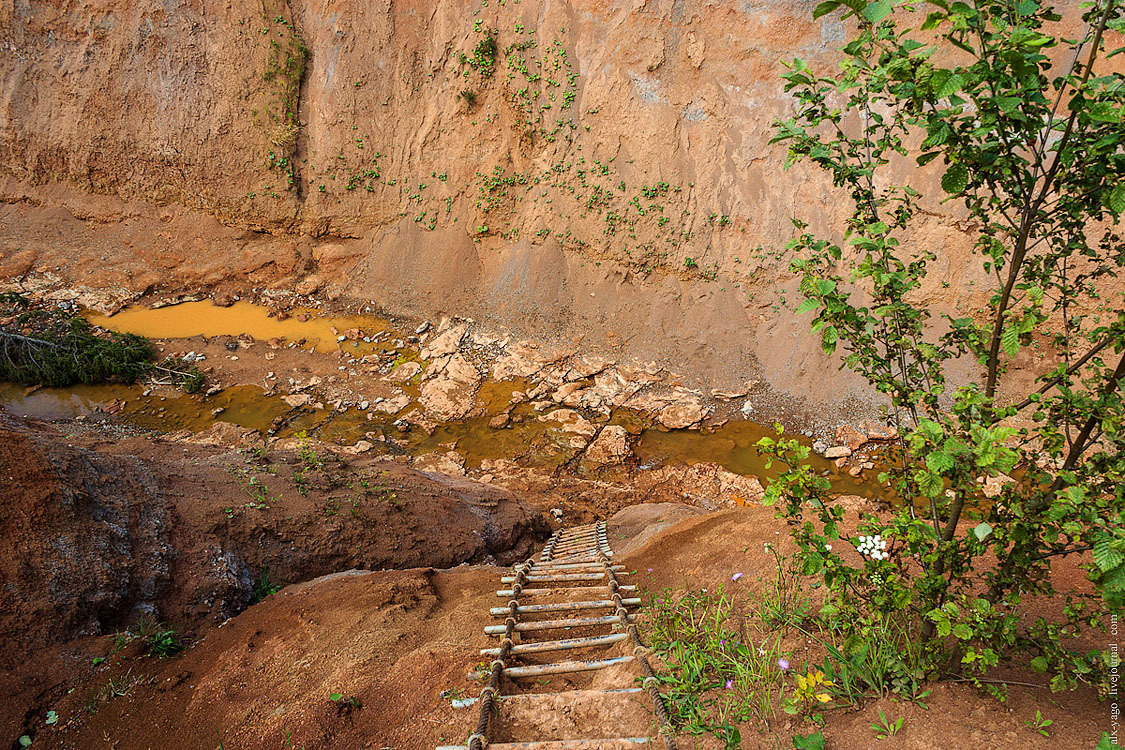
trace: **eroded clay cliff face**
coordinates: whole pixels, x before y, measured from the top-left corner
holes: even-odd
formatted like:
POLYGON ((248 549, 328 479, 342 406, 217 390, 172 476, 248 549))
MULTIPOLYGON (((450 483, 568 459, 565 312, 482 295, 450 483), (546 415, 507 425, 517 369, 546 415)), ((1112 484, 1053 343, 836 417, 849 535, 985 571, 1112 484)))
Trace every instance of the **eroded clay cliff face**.
MULTIPOLYGON (((0 275, 139 291, 214 287, 317 290, 410 315, 465 314, 527 333, 662 362, 711 386, 730 387, 755 378, 809 406, 870 398, 861 384, 819 353, 806 325, 783 311, 798 298, 781 256, 795 214, 823 228, 846 213, 844 201, 808 169, 783 171, 784 151, 768 144, 772 123, 792 107, 778 76, 794 55, 825 66, 845 31, 838 19, 811 20, 812 2, 514 2, 183 2, 118 1, 9 4, 0 10, 0 194, 0 275), (486 40, 493 31, 497 49, 490 74, 486 40)), ((967 284, 980 270, 964 266, 969 239, 937 205, 917 238, 940 253, 929 293, 937 305, 973 307, 967 284), (958 303, 936 286, 944 278, 963 296, 958 303)))
POLYGON ((112 427, 76 428, 69 435, 0 413, 0 544, 7 553, 0 559, 0 668, 9 668, 30 650, 135 624, 141 616, 191 629, 207 620, 221 622, 246 608, 263 573, 276 582, 295 582, 343 570, 455 566, 465 562, 505 562, 526 557, 550 532, 546 517, 513 493, 463 478, 420 472, 395 463, 325 453, 320 459, 348 482, 294 484, 287 472, 294 459, 278 453, 270 469, 246 469, 264 477, 257 508, 248 507, 243 455, 211 444, 183 444, 119 434, 112 427))

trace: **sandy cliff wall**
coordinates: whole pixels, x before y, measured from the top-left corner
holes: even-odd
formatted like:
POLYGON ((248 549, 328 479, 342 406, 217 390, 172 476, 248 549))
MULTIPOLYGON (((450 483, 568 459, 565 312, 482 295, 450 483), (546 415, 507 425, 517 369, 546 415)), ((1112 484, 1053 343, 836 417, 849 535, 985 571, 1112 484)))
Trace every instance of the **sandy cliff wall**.
MULTIPOLYGON (((825 64, 845 31, 837 19, 812 20, 810 2, 710 2, 677 0, 586 2, 443 0, 428 2, 137 0, 33 3, 8 0, 0 12, 0 238, 1 272, 10 277, 54 268, 69 281, 146 290, 216 285, 317 288, 412 315, 467 314, 528 333, 662 361, 698 380, 725 387, 760 378, 780 393, 808 399, 809 407, 866 397, 863 387, 817 351, 803 320, 793 321, 782 309, 797 297, 780 256, 795 213, 823 226, 846 209, 809 169, 782 171, 783 151, 768 145, 772 122, 791 106, 778 80, 783 61, 797 55, 825 64), (477 49, 492 31, 498 48, 492 70, 477 49)), ((920 238, 941 253, 936 275, 963 292, 978 269, 964 267, 967 239, 938 208, 920 238)))

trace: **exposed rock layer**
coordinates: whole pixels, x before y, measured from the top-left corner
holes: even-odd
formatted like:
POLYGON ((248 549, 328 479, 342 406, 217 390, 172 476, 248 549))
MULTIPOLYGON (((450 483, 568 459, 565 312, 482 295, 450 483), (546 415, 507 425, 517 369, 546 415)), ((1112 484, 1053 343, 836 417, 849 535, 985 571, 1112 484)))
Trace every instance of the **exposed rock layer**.
MULTIPOLYGON (((0 276, 25 284, 88 285, 105 290, 108 303, 148 290, 285 289, 369 303, 422 318, 455 312, 547 339, 658 361, 689 377, 726 390, 756 378, 779 393, 807 400, 811 412, 872 397, 856 378, 839 370, 782 306, 797 296, 780 254, 795 214, 823 229, 845 214, 847 202, 808 170, 782 171, 783 153, 768 144, 772 121, 790 111, 779 77, 782 60, 798 55, 824 66, 844 30, 836 18, 811 19, 811 5, 680 2, 482 4, 465 0, 376 4, 303 0, 297 2, 158 4, 148 0, 0 8, 0 276), (490 27, 499 31, 495 71, 490 77, 464 63, 490 27), (301 70, 297 38, 309 49, 301 70)), ((971 310, 978 302, 965 293, 981 270, 964 262, 971 237, 952 227, 949 206, 935 206, 915 239, 939 252, 923 295, 941 309, 971 310), (940 280, 963 297, 955 303, 940 280)), ((668 421, 678 425, 698 415, 669 410, 668 421)))

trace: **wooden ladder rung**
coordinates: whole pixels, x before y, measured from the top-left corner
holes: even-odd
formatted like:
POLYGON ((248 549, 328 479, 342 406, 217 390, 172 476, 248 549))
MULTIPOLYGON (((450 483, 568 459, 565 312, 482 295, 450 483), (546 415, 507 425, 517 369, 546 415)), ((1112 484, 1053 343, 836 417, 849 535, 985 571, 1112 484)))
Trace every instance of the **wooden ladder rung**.
MULTIPOLYGON (((623 750, 650 743, 651 739, 643 737, 623 738, 575 739, 533 741, 525 742, 490 743, 486 746, 491 750, 623 750)), ((468 746, 456 745, 437 746, 436 750, 468 750, 468 746)))
MULTIPOLYGON (((559 602, 518 606, 516 611, 520 614, 533 614, 538 613, 572 611, 587 609, 601 609, 614 608, 616 605, 613 599, 607 600, 591 600, 587 601, 559 602)), ((490 609, 490 613, 495 616, 504 616, 510 613, 509 607, 496 607, 490 609)), ((640 604, 640 598, 622 598, 622 604, 626 606, 635 606, 640 604)))
MULTIPOLYGON (((630 637, 625 633, 612 633, 604 635, 579 638, 523 643, 513 646, 510 653, 514 655, 552 651, 571 650, 581 648, 605 646, 625 640, 630 637)), ((487 648, 480 651, 481 655, 490 656, 500 656, 501 648, 487 648)))
POLYGON ((562 662, 514 667, 504 668, 504 675, 513 678, 543 675, 571 673, 598 670, 634 661, 635 657, 632 654, 610 658, 594 660, 562 662))
MULTIPOLYGON (((521 622, 516 624, 514 630, 518 632, 525 632, 552 629, 559 629, 577 627, 587 627, 616 624, 622 622, 621 618, 617 615, 581 617, 539 621, 521 622)), ((506 631, 506 625, 492 625, 484 627, 484 632, 489 635, 503 635, 506 631)), ((629 622, 633 622, 634 616, 629 616, 629 622)))
MULTIPOLYGON (((603 579, 605 575, 603 571, 598 573, 568 573, 541 575, 528 575, 526 579, 529 582, 552 582, 575 581, 590 581, 603 579)), ((514 583, 516 580, 516 576, 503 576, 500 583, 514 583)))
MULTIPOLYGON (((573 587, 541 588, 527 588, 521 590, 520 596, 535 596, 550 595, 562 593, 571 593, 590 592, 597 593, 602 590, 602 586, 575 586, 573 587)), ((497 597, 506 597, 511 598, 514 594, 514 589, 505 589, 496 591, 497 597)), ((618 590, 622 592, 635 592, 637 587, 634 585, 619 585, 618 590)))
MULTIPOLYGON (((598 562, 581 562, 561 563, 533 563, 529 572, 549 571, 553 572, 558 571, 580 570, 584 569, 600 571, 604 570, 602 563, 598 562)), ((625 566, 620 564, 612 564, 610 569, 617 570, 624 570, 625 566)))
MULTIPOLYGON (((498 696, 501 702, 512 701, 531 700, 539 698, 546 698, 564 695, 569 697, 576 698, 586 695, 592 695, 598 697, 617 695, 634 694, 643 692, 643 688, 635 687, 622 688, 590 689, 585 690, 552 692, 539 692, 511 694, 498 696)), ((478 702, 480 698, 474 697, 458 699, 452 699, 452 708, 466 708, 478 702)))

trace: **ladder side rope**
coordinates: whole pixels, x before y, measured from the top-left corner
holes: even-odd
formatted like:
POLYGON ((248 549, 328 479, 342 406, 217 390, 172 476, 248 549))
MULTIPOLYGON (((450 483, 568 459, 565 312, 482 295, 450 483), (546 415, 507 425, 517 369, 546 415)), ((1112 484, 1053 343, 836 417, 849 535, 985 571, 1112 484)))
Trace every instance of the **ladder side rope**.
POLYGON ((640 665, 644 675, 642 684, 651 697, 661 728, 661 732, 666 750, 677 750, 671 733, 672 729, 671 720, 662 695, 657 686, 658 677, 646 657, 648 650, 640 636, 636 624, 629 619, 627 609, 619 592, 620 588, 612 562, 600 551, 599 557, 606 575, 608 590, 616 606, 616 612, 630 637, 633 645, 633 654, 640 665))
POLYGON ((480 713, 476 730, 468 739, 468 750, 485 750, 488 744, 489 731, 495 702, 500 690, 504 671, 507 666, 507 662, 514 644, 513 637, 518 620, 519 596, 526 581, 527 573, 534 561, 533 557, 514 567, 515 580, 511 588, 511 599, 508 603, 508 615, 505 621, 505 629, 500 644, 500 654, 491 664, 491 673, 488 685, 482 690, 479 699, 480 713))

